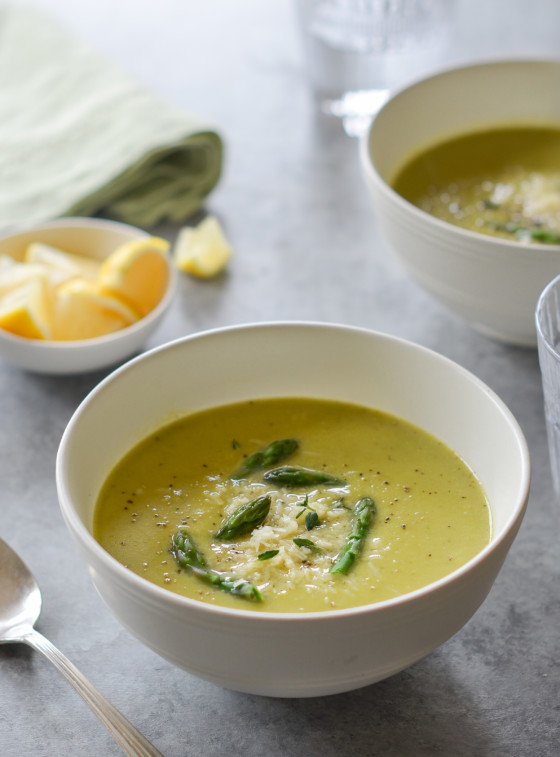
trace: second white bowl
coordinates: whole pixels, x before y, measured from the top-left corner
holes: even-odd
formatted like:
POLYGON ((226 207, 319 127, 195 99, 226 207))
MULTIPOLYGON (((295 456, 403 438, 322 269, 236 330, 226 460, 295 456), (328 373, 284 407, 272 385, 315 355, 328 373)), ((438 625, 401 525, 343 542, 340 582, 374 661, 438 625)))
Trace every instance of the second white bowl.
POLYGON ((466 319, 480 332, 503 341, 525 346, 536 346, 534 314, 540 292, 560 270, 560 245, 524 244, 469 231, 440 220, 421 210, 396 193, 390 185, 396 170, 417 151, 450 137, 485 128, 516 125, 550 125, 560 128, 560 99, 552 96, 560 87, 560 61, 536 60, 517 60, 477 64, 445 71, 418 82, 395 94, 380 110, 360 145, 362 166, 379 225, 391 248, 412 277, 446 308, 466 319))

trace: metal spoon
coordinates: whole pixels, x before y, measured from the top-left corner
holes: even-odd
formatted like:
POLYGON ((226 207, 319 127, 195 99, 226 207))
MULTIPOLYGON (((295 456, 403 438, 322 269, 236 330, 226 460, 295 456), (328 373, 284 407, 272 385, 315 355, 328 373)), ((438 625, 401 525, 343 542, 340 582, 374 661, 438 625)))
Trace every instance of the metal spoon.
POLYGON ((137 757, 164 757, 97 689, 96 689, 64 655, 33 627, 40 613, 42 601, 39 587, 33 575, 21 559, 4 541, 0 538, 0 644, 15 642, 25 643, 44 654, 67 679, 101 720, 127 755, 133 755, 137 757))

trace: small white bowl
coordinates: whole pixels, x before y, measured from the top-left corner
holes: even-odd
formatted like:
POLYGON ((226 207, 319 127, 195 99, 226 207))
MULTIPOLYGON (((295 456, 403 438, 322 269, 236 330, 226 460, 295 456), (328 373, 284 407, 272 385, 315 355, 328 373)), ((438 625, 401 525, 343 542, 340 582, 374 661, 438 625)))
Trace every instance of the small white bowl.
POLYGON ((65 430, 57 456, 56 477, 60 506, 65 522, 84 559, 97 590, 113 614, 129 632, 166 659, 200 677, 232 689, 269 696, 294 697, 326 695, 358 688, 390 676, 417 661, 458 631, 483 602, 496 577, 522 521, 529 492, 530 462, 527 446, 517 422, 498 397, 473 375, 439 354, 400 339, 355 328, 323 324, 281 323, 234 327, 183 338, 135 358, 103 380, 79 406, 65 430), (485 487, 492 513, 493 529, 490 543, 464 566, 431 585, 394 599, 351 609, 310 613, 265 613, 220 607, 180 596, 153 584, 124 567, 97 543, 91 532, 95 504, 102 484, 116 463, 140 440, 169 421, 204 408, 255 398, 284 396, 329 398, 377 408, 409 420, 439 438, 464 459, 485 487), (257 355, 259 370, 251 370, 257 355))
MULTIPOLYGON (((45 374, 68 374, 81 373, 116 365, 139 351, 160 322, 171 304, 177 281, 175 268, 170 261, 168 287, 161 301, 151 312, 132 325, 108 335, 89 339, 64 342, 33 340, 17 336, 0 329, 0 357, 24 369, 45 374)), ((64 218, 0 237, 0 255, 7 254, 21 261, 27 245, 33 242, 42 242, 69 252, 101 260, 105 258, 121 245, 133 239, 148 237, 148 233, 138 228, 118 222, 89 218, 64 218)))
POLYGON ((514 60, 489 62, 452 69, 419 81, 397 93, 381 108, 360 144, 361 162, 379 225, 390 246, 410 275, 435 298, 450 310, 466 319, 480 332, 506 342, 524 346, 536 346, 534 314, 540 291, 560 270, 560 245, 523 244, 465 230, 435 218, 401 197, 388 185, 395 173, 412 154, 441 140, 477 129, 516 125, 560 125, 560 99, 550 95, 560 89, 560 61, 540 60, 514 60))

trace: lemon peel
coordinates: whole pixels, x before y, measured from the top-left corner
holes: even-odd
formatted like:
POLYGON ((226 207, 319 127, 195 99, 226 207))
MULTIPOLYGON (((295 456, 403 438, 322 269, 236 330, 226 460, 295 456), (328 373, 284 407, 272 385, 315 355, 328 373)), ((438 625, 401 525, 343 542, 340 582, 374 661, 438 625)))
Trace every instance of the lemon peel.
POLYGON ((128 326, 138 320, 139 316, 136 312, 118 298, 107 294, 102 291, 98 283, 80 279, 73 279, 60 285, 57 290, 53 309, 52 338, 56 340, 65 341, 87 339, 103 336, 128 326))
POLYGON ((118 298, 139 312, 141 316, 145 315, 155 307, 161 299, 167 287, 169 274, 167 254, 170 242, 158 237, 133 240, 121 246, 103 262, 99 270, 98 281, 102 291, 118 298))
POLYGON ((51 338, 51 328, 52 304, 45 280, 39 276, 28 280, 13 288, 6 291, 0 298, 0 328, 5 330, 15 335, 31 339, 37 339, 42 340, 51 338))

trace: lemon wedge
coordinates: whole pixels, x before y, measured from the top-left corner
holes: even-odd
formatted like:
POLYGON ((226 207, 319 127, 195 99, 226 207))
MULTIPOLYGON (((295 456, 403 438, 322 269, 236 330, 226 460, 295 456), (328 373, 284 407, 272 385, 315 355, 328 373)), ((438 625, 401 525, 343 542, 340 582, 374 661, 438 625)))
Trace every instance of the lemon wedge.
POLYGON ((213 216, 208 216, 199 224, 195 227, 185 227, 180 230, 174 247, 173 258, 178 269, 200 278, 210 278, 215 276, 224 269, 232 255, 233 251, 217 219, 213 216))
POLYGON ((34 277, 6 291, 0 298, 0 328, 15 335, 32 339, 42 340, 51 338, 51 301, 45 280, 41 277, 34 277))
POLYGON ((26 263, 42 264, 48 267, 53 277, 58 277, 58 282, 75 277, 80 277, 93 280, 97 277, 101 265, 99 261, 87 257, 66 252, 47 244, 39 242, 33 242, 26 249, 24 259, 26 263))
POLYGON ((12 259, 12 264, 4 263, 0 259, 0 295, 4 295, 9 291, 14 289, 34 279, 43 279, 46 283, 51 283, 48 275, 49 271, 46 267, 39 264, 23 263, 17 262, 12 259))
POLYGON ((138 314, 131 308, 117 297, 104 293, 96 282, 80 279, 72 279, 63 283, 57 288, 52 323, 52 338, 56 340, 77 340, 93 338, 111 333, 130 325, 138 320, 138 314))
POLYGON ((158 237, 134 240, 121 246, 102 263, 98 278, 101 291, 118 298, 129 305, 142 316, 151 311, 160 301, 166 289, 168 281, 168 272, 167 251, 170 245, 167 241, 158 237))
POLYGON ((16 260, 7 254, 2 254, 0 257, 0 274, 3 274, 7 270, 15 265, 16 260))
POLYGON ((39 242, 30 243, 25 250, 24 262, 20 262, 7 255, 0 256, 0 328, 15 334, 33 339, 80 340, 102 336, 129 326, 152 310, 162 297, 168 284, 169 268, 167 252, 170 243, 157 237, 134 240, 119 247, 101 263, 87 257, 66 252, 50 245, 39 242))

